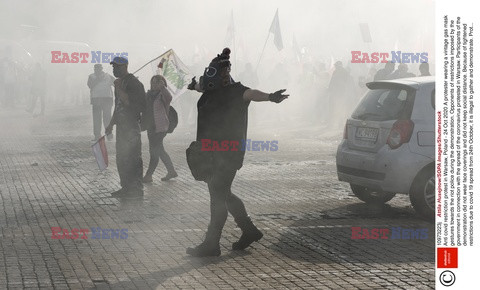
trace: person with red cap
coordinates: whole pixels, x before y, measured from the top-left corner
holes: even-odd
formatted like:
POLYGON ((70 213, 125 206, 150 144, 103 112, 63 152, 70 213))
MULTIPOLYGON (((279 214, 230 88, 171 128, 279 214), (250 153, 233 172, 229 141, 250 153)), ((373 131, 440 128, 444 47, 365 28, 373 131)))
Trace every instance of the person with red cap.
POLYGON ((220 246, 220 238, 229 211, 242 232, 240 239, 232 245, 232 250, 243 250, 263 237, 263 233, 254 225, 246 210, 243 201, 230 190, 237 171, 242 168, 245 150, 204 152, 197 151, 190 149, 201 142, 202 138, 220 142, 224 140, 237 141, 241 144, 241 140, 246 140, 247 130, 248 108, 251 101, 259 102, 268 101, 280 103, 289 96, 283 93, 287 90, 280 90, 270 94, 244 86, 239 82, 234 82, 230 75, 231 65, 229 60, 230 54, 230 48, 225 48, 222 53, 213 59, 197 83, 194 77, 188 88, 203 93, 197 104, 198 113, 196 141, 187 150, 187 161, 192 173, 197 180, 202 180, 207 183, 210 195, 210 205, 211 217, 204 241, 196 247, 186 249, 187 254, 198 257, 211 256, 217 256, 221 255, 220 246), (199 160, 194 154, 206 156, 202 153, 209 153, 208 158, 196 163, 191 160, 199 160), (198 168, 201 168, 204 178, 197 178, 198 168))

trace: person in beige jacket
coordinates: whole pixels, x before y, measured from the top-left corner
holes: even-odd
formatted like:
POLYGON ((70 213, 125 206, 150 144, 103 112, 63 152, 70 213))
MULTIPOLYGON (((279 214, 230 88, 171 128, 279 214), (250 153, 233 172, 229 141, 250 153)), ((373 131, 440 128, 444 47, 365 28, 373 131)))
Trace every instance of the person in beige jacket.
POLYGON ((150 161, 147 171, 143 180, 144 183, 148 183, 153 181, 153 174, 161 158, 167 170, 167 175, 160 180, 166 181, 178 176, 175 170, 170 157, 164 148, 163 141, 167 133, 169 126, 168 114, 172 97, 170 93, 167 89, 167 83, 163 76, 159 75, 156 75, 151 78, 151 88, 146 95, 146 113, 144 121, 149 142, 150 161))

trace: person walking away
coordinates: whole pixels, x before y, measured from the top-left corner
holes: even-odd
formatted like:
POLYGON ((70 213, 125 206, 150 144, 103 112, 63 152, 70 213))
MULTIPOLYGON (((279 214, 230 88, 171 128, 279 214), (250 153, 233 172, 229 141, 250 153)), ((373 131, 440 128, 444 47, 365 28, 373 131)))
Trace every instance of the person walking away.
POLYGON ((128 73, 128 59, 120 57, 115 57, 110 64, 113 66, 113 75, 118 78, 114 81, 115 93, 115 109, 109 125, 105 129, 106 135, 111 135, 114 125, 116 125, 116 159, 117 167, 120 179, 121 189, 111 194, 113 197, 126 198, 132 198, 143 197, 143 185, 142 181, 143 173, 143 165, 141 151, 141 136, 140 121, 141 115, 145 112, 146 102, 145 90, 143 84, 132 74, 128 73))
POLYGON ((153 182, 153 174, 159 162, 160 158, 167 169, 167 175, 160 180, 166 181, 178 176, 170 157, 165 150, 163 142, 169 127, 169 123, 168 114, 172 97, 170 93, 167 89, 167 83, 164 77, 160 75, 156 75, 151 78, 151 88, 146 95, 146 112, 144 120, 146 124, 147 134, 149 142, 149 147, 150 159, 148 168, 143 180, 144 183, 148 183, 153 182))
MULTIPOLYGON (((101 136, 102 118, 104 127, 105 127, 110 123, 111 117, 111 111, 113 104, 113 96, 112 89, 115 79, 114 77, 107 73, 103 72, 103 68, 102 64, 94 64, 94 73, 89 75, 87 84, 90 89, 90 97, 92 108, 94 141, 98 140, 101 136)), ((111 134, 107 136, 108 140, 112 140, 113 136, 111 134)))

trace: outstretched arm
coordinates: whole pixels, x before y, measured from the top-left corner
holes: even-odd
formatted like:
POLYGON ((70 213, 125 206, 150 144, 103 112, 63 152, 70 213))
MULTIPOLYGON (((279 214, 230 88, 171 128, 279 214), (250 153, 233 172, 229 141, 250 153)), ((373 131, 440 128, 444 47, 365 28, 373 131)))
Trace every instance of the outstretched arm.
POLYGON ((202 76, 201 78, 200 76, 200 82, 197 82, 195 78, 196 77, 193 77, 191 82, 188 86, 187 89, 192 90, 197 90, 195 91, 203 93, 204 91, 200 84, 202 76))
POLYGON ((242 98, 246 101, 256 101, 254 102, 271 101, 277 103, 279 103, 286 99, 290 95, 282 94, 286 91, 285 89, 274 92, 276 93, 268 94, 263 92, 259 90, 253 89, 247 89, 244 93, 242 98))

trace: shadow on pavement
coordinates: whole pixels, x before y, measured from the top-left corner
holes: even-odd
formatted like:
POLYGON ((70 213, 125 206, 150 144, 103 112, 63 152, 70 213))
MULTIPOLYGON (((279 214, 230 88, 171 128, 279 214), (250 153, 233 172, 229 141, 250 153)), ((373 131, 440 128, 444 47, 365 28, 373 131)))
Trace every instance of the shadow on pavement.
POLYGON ((434 225, 415 217, 415 213, 410 209, 391 208, 388 204, 384 205, 374 206, 363 203, 355 203, 322 212, 309 213, 299 217, 282 229, 278 242, 271 245, 270 248, 292 259, 316 263, 400 263, 419 262, 434 263, 435 259, 434 225), (372 230, 388 229, 383 240, 379 234, 375 239, 372 230), (353 234, 352 227, 362 227, 360 234, 355 234, 356 239, 352 238, 353 234), (398 233, 406 230, 405 236, 393 236, 393 232, 398 233), (411 232, 416 230, 427 234, 417 235, 411 232), (369 231, 364 235, 364 229, 369 231))
MULTIPOLYGON (((151 273, 151 274, 130 278, 125 281, 121 281, 114 283, 109 283, 106 281, 98 281, 94 287, 88 289, 97 289, 103 286, 108 286, 105 288, 118 289, 129 289, 133 288, 144 289, 146 287, 154 289, 169 279, 179 276, 181 276, 194 270, 198 270, 204 267, 210 266, 223 263, 233 258, 241 257, 250 254, 247 252, 235 252, 231 251, 227 254, 223 254, 219 257, 213 257, 199 258, 187 256, 184 257, 184 263, 175 267, 167 268, 163 270, 151 273), (151 284, 156 284, 154 288, 151 284), (149 283, 145 284, 147 280, 149 283)), ((205 280, 201 273, 196 274, 194 273, 188 278, 199 279, 198 285, 202 285, 201 281, 205 280)), ((191 286, 191 281, 188 282, 191 286)))

